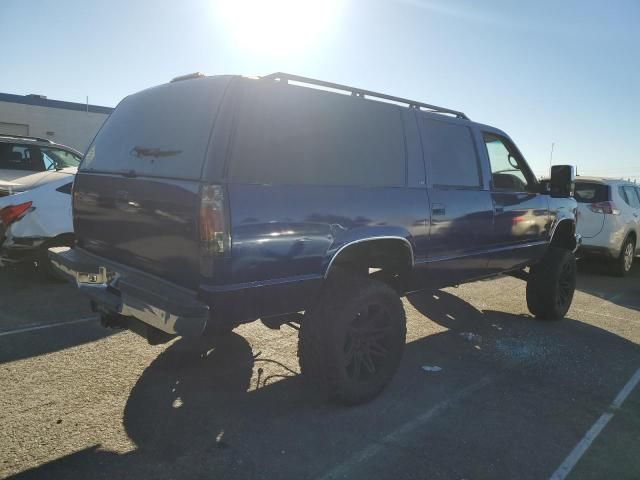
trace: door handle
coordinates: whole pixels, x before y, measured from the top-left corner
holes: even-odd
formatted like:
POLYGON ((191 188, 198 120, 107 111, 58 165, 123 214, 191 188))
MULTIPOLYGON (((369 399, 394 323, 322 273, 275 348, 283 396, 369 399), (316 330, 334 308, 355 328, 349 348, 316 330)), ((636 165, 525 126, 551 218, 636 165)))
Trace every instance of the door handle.
POLYGON ((504 213, 504 207, 496 207, 498 206, 494 207, 495 214, 496 213, 504 213))
POLYGON ((432 206, 431 211, 433 216, 443 216, 446 214, 446 210, 444 204, 434 203, 432 206))

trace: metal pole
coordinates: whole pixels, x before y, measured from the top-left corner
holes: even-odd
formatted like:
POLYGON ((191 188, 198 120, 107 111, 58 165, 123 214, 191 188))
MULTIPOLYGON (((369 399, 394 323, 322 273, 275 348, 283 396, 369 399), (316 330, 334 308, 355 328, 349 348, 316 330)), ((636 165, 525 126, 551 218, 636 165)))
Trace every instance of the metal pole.
POLYGON ((551 171, 553 155, 555 143, 553 141, 551 145, 550 158, 549 162, 550 168, 550 173, 551 175, 551 171))
POLYGON ((89 111, 89 105, 88 96, 86 96, 86 112, 88 115, 89 111))

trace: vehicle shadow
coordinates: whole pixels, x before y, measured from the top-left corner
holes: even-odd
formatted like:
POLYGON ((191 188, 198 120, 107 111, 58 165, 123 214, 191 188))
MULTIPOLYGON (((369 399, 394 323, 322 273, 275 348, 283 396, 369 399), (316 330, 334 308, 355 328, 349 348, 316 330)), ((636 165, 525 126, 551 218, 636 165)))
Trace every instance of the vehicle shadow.
POLYGON ((45 334, 40 330, 20 332, 20 330, 94 317, 89 308, 87 300, 83 297, 71 286, 62 281, 43 279, 30 264, 0 268, 0 364, 53 352, 102 339, 117 332, 100 327, 97 319, 85 322, 72 323, 67 326, 58 326, 47 330, 45 334), (6 333, 16 331, 20 333, 6 333))
POLYGON ((636 261, 632 268, 631 272, 624 278, 613 276, 610 270, 610 266, 606 261, 596 258, 584 258, 578 261, 578 276, 576 288, 580 291, 599 297, 621 306, 636 310, 640 310, 640 258, 636 258, 636 261))
MULTIPOLYGON (((175 341, 142 374, 130 394, 122 417, 125 430, 138 449, 120 455, 93 446, 20 474, 12 478, 225 478, 312 478, 326 474, 329 469, 377 444, 384 454, 351 465, 347 478, 547 478, 593 421, 593 414, 604 408, 640 362, 637 345, 601 329, 570 319, 560 322, 540 322, 523 315, 480 310, 446 291, 412 294, 408 300, 415 309, 448 330, 428 335, 407 344, 400 370, 389 388, 375 401, 352 409, 329 405, 295 373, 296 367, 254 351, 246 339, 236 334, 201 342, 175 341), (491 378, 491 386, 470 396, 463 407, 447 399, 482 378, 491 378), (408 426, 424 418, 425 411, 443 403, 448 406, 413 436, 402 436, 408 426), (422 365, 439 365, 444 370, 436 374, 421 370, 422 365)), ((422 329, 431 322, 420 318, 411 323, 410 329, 422 329)))

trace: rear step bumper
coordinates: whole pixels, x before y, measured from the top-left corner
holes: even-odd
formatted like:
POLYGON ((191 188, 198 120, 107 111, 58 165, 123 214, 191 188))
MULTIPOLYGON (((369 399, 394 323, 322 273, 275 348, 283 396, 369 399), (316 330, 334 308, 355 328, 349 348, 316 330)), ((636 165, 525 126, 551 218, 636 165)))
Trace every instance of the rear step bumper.
POLYGON ((95 303, 101 311, 133 317, 166 333, 184 336, 195 336, 203 333, 209 317, 209 307, 196 299, 195 292, 107 260, 89 253, 79 248, 57 247, 49 249, 49 259, 59 274, 75 285, 95 303))

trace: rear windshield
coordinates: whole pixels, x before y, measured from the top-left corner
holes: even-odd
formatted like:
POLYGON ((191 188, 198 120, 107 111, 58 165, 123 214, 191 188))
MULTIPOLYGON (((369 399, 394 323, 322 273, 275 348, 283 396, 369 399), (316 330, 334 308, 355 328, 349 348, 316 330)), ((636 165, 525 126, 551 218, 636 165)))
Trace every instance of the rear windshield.
POLYGON ((582 182, 576 182, 574 197, 578 203, 595 203, 609 200, 609 187, 603 184, 582 182))
POLYGON ((187 80, 160 86, 140 92, 124 99, 104 124, 88 151, 80 167, 80 171, 124 172, 147 176, 196 179, 200 177, 214 118, 228 80, 225 76, 192 80, 187 80))

